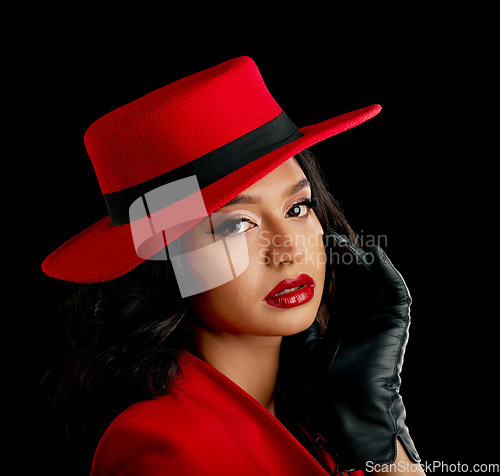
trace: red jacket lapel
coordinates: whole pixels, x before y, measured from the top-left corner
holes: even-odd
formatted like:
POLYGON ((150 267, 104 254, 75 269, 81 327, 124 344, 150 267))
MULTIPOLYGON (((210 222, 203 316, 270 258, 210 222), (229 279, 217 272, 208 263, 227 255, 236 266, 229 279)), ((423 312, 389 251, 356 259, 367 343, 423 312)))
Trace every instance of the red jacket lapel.
POLYGON ((102 438, 94 457, 92 476, 164 476, 168 475, 197 476, 234 476, 281 475, 294 476, 323 476, 328 474, 321 466, 273 415, 256 400, 223 374, 192 354, 185 352, 181 361, 182 374, 168 395, 152 400, 137 403, 120 415, 110 426, 102 438))

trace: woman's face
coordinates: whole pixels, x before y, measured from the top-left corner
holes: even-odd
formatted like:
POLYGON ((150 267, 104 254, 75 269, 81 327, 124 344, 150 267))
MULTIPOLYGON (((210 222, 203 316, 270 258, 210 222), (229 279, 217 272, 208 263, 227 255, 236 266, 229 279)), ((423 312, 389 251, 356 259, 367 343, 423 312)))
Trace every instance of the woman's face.
POLYGON ((225 283, 194 295, 188 299, 201 324, 214 330, 240 334, 263 335, 289 335, 297 333, 309 327, 317 314, 324 286, 326 256, 322 238, 323 230, 311 206, 311 191, 305 175, 295 159, 291 158, 192 229, 183 239, 182 245, 188 264, 190 279, 202 283, 202 287, 211 280, 222 279, 225 283), (231 279, 220 277, 227 273, 231 279))

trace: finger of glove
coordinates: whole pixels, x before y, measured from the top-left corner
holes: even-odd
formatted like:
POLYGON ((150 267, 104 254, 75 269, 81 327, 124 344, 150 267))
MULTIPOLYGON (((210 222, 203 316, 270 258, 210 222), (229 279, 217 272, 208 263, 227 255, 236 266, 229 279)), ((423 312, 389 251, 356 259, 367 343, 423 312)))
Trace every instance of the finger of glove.
POLYGON ((388 288, 399 283, 403 279, 385 253, 379 246, 367 246, 363 249, 355 244, 350 237, 342 236, 335 232, 331 232, 328 238, 333 237, 332 243, 340 253, 340 258, 337 263, 338 266, 343 267, 349 266, 352 270, 352 264, 356 264, 358 269, 363 269, 370 272, 377 281, 379 285, 388 288), (356 259, 349 259, 342 259, 347 253, 356 259))
POLYGON ((370 246, 365 248, 367 253, 371 258, 371 262, 370 269, 375 273, 382 288, 382 299, 393 304, 402 303, 411 303, 411 297, 407 286, 402 276, 392 263, 382 248, 375 246, 370 246))
POLYGON ((340 254, 337 264, 337 293, 343 299, 336 299, 341 308, 343 303, 348 308, 351 315, 357 308, 357 304, 362 309, 370 302, 374 303, 380 311, 385 311, 391 315, 405 318, 409 318, 409 307, 411 303, 411 297, 404 280, 382 249, 377 246, 367 246, 363 249, 355 245, 350 237, 342 236, 335 232, 330 232, 327 238, 330 245, 337 249, 340 254), (359 298, 352 302, 352 290, 359 298), (346 253, 350 255, 349 259, 345 258, 346 253))
POLYGON ((307 349, 311 350, 314 348, 321 336, 321 332, 319 323, 315 320, 309 328, 302 332, 303 336, 303 344, 307 349))
POLYGON ((337 265, 355 264, 362 268, 369 271, 370 269, 370 260, 366 252, 361 248, 355 245, 350 237, 341 235, 332 231, 328 234, 324 235, 325 245, 337 250, 339 254, 337 265), (341 258, 347 254, 352 255, 355 259, 354 261, 341 258))

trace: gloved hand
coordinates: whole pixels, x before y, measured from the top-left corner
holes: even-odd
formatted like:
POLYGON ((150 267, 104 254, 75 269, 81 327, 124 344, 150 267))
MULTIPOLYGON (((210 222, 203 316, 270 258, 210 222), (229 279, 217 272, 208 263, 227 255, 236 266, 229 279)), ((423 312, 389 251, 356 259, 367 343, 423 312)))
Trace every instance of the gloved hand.
POLYGON ((401 381, 400 376, 408 334, 411 298, 403 279, 380 247, 371 247, 364 250, 354 245, 351 240, 332 232, 325 237, 328 253, 337 257, 335 276, 336 285, 334 310, 324 336, 320 336, 319 327, 316 322, 304 333, 309 363, 319 371, 314 380, 314 394, 318 400, 318 425, 327 442, 337 453, 341 472, 364 469, 368 461, 377 464, 388 464, 394 462, 396 455, 396 439, 400 441, 412 461, 419 463, 420 459, 405 423, 405 409, 399 392, 401 381))

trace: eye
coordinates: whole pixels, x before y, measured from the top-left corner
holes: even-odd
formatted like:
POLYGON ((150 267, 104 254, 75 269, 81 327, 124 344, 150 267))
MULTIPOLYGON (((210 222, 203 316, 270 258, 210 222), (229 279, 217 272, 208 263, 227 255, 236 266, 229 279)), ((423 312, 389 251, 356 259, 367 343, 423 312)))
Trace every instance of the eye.
POLYGON ((313 198, 307 199, 295 204, 288 210, 287 215, 291 217, 300 217, 307 216, 310 210, 317 208, 318 204, 317 200, 313 198))
POLYGON ((222 235, 226 236, 231 235, 243 233, 256 226, 252 221, 247 218, 239 217, 239 218, 228 220, 220 225, 217 229, 211 232, 206 232, 216 235, 222 235))

